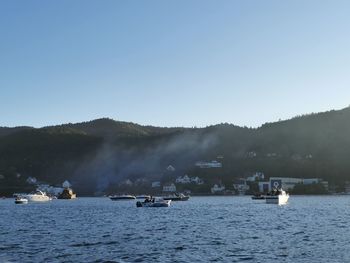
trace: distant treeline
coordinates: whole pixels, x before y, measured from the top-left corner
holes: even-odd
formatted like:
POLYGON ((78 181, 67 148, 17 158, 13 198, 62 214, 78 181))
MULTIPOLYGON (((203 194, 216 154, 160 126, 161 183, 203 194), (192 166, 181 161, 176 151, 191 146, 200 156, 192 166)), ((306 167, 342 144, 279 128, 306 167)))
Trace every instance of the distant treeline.
POLYGON ((165 128, 140 125, 108 119, 100 119, 88 122, 47 127, 37 129, 29 127, 0 128, 0 194, 7 194, 29 188, 26 179, 30 176, 53 185, 60 184, 65 180, 70 180, 78 193, 91 194, 97 191, 112 191, 117 188, 119 183, 128 178, 134 181, 141 179, 151 182, 152 180, 171 181, 176 177, 185 173, 203 178, 208 182, 213 183, 219 181, 230 185, 235 178, 244 177, 258 171, 263 172, 267 177, 278 176, 286 177, 321 178, 333 184, 341 184, 350 179, 350 163, 347 159, 350 155, 350 108, 346 109, 302 116, 289 120, 266 124, 256 129, 224 124, 215 125, 204 128, 165 128), (219 156, 224 167, 217 169, 199 169, 193 164, 200 160, 216 160, 219 156), (166 169, 170 164, 175 167, 175 171, 169 173, 166 169))

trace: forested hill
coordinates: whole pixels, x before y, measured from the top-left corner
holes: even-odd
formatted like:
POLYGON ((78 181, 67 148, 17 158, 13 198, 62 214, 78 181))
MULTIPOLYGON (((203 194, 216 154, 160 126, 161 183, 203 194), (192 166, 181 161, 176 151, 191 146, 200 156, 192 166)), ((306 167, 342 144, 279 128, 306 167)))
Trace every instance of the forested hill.
POLYGON ((67 124, 40 128, 24 127, 7 128, 0 126, 0 195, 29 188, 26 181, 27 177, 36 177, 38 180, 52 184, 59 184, 67 179, 74 183, 75 188, 85 194, 91 194, 96 191, 105 191, 129 177, 133 182, 139 179, 144 181, 161 180, 165 181, 186 173, 202 176, 208 181, 221 180, 229 183, 235 178, 245 176, 256 171, 264 172, 268 176, 320 177, 333 182, 340 183, 350 179, 350 163, 348 159, 350 155, 350 108, 302 116, 289 120, 266 124, 256 129, 244 128, 229 124, 222 124, 201 128, 165 128, 139 125, 132 123, 115 121, 107 118, 74 124, 67 124), (220 169, 199 169, 194 166, 195 162, 200 160, 207 161, 218 159, 224 166, 220 169), (170 164, 177 169, 170 174, 166 169, 170 164))

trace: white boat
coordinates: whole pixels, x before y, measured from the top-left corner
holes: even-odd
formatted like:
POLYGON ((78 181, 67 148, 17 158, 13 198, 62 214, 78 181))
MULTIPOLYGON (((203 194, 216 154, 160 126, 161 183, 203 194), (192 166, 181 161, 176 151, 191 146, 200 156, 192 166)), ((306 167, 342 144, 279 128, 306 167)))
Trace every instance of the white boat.
POLYGON ((28 203, 28 199, 25 198, 20 196, 17 196, 15 199, 15 204, 27 204, 28 203))
POLYGON ((45 195, 47 194, 39 190, 36 191, 36 192, 29 194, 28 194, 24 197, 29 200, 27 201, 34 202, 44 202, 52 200, 49 196, 45 195))
POLYGON ((139 195, 135 197, 137 198, 135 199, 148 199, 152 197, 149 195, 139 195))
POLYGON ((266 202, 268 204, 275 204, 282 205, 287 203, 289 198, 289 194, 287 194, 284 190, 280 189, 281 190, 276 190, 270 193, 272 194, 265 196, 266 202))
POLYGON ((137 207, 169 207, 171 202, 171 200, 165 200, 162 198, 154 198, 152 199, 147 199, 143 202, 137 201, 136 204, 137 207))

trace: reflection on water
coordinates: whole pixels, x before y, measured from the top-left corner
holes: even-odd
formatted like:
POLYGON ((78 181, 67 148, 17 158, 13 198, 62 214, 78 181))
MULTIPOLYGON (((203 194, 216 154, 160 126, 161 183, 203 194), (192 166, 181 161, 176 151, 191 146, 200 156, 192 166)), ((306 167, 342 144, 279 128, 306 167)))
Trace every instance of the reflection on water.
POLYGON ((57 200, 47 203, 31 203, 27 205, 15 205, 13 199, 0 200, 0 262, 265 262, 350 262, 350 223, 350 197, 344 196, 322 196, 304 197, 292 196, 286 206, 268 205, 261 201, 253 201, 248 197, 193 197, 187 202, 173 202, 170 208, 136 208, 135 201, 111 201, 106 198, 80 198, 76 200, 57 200))

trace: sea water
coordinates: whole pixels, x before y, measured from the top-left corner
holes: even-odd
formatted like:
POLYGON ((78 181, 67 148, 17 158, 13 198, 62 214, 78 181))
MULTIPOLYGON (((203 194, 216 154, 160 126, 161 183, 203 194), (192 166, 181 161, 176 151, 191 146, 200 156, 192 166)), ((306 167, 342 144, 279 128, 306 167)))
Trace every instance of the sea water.
POLYGON ((0 262, 263 262, 350 262, 350 196, 291 196, 287 205, 282 206, 265 204, 265 201, 253 201, 249 196, 240 197, 227 196, 223 197, 192 197, 188 202, 173 202, 169 208, 137 208, 134 201, 112 201, 107 198, 79 198, 75 200, 55 200, 44 203, 30 203, 26 205, 15 205, 13 199, 0 200, 0 262))

